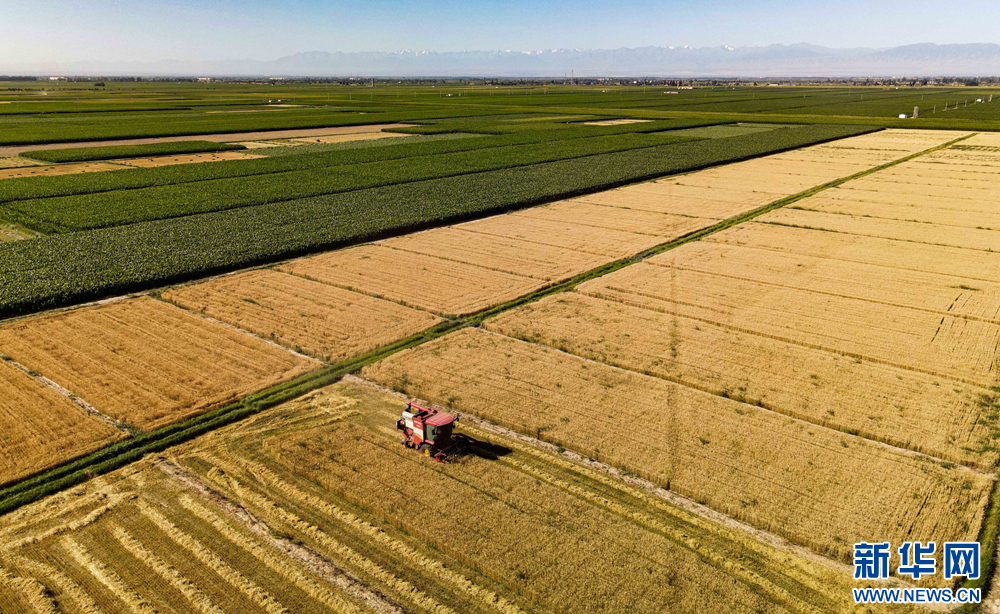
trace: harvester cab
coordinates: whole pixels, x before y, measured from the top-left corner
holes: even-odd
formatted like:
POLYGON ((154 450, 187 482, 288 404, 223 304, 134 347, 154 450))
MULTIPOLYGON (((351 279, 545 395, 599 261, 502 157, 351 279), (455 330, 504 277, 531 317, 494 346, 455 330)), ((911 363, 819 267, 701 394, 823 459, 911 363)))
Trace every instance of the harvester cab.
POLYGON ((466 440, 463 436, 454 436, 453 431, 458 418, 451 414, 432 409, 425 408, 408 402, 405 409, 396 424, 397 430, 402 431, 404 438, 401 442, 406 447, 423 451, 425 455, 442 462, 450 455, 464 451, 466 440))

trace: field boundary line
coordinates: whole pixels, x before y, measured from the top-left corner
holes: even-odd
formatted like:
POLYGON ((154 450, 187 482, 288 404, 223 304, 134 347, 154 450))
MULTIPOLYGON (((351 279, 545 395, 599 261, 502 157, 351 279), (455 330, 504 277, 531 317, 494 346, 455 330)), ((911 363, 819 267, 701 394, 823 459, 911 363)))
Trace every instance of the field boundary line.
POLYGON ((273 340, 214 318, 205 314, 189 308, 162 297, 160 292, 149 292, 150 297, 177 308, 192 314, 202 319, 240 333, 246 336, 261 340, 274 347, 292 354, 300 358, 308 360, 317 361, 323 363, 324 361, 318 359, 282 345, 273 340))
MULTIPOLYGON (((575 289, 579 284, 603 276, 659 254, 711 235, 827 189, 946 147, 977 134, 973 132, 951 141, 810 189, 684 235, 630 257, 617 260, 559 282, 550 284, 514 300, 468 315, 445 321, 414 335, 347 360, 324 367, 224 406, 177 423, 118 442, 49 470, 34 474, 0 488, 0 516, 29 503, 86 481, 94 476, 112 471, 142 458, 148 454, 158 452, 324 386, 334 383, 346 375, 403 350, 418 346, 465 326, 477 326, 487 319, 550 295, 575 289)), ((841 139, 832 138, 808 145, 816 145, 841 139)), ((476 219, 503 213, 494 212, 476 219)), ((774 155, 788 149, 766 154, 774 155)), ((732 159, 725 164, 741 161, 732 159)))
MULTIPOLYGON (((832 261, 866 265, 945 277, 951 277, 961 280, 967 280, 984 282, 997 283, 996 279, 983 278, 949 273, 929 271, 888 264, 830 256, 814 256, 810 254, 758 245, 738 245, 716 240, 712 238, 706 238, 706 242, 727 246, 737 246, 743 249, 749 249, 765 251, 773 253, 818 258, 832 261)), ((865 237, 884 241, 907 242, 903 240, 884 237, 865 237)), ((816 228, 807 228, 796 226, 784 226, 805 230, 824 232, 834 232, 816 228)), ((947 246, 924 244, 933 247, 945 247, 951 249, 968 249, 957 246, 947 246)), ((751 224, 763 224, 779 226, 777 223, 752 221, 751 224)))
MULTIPOLYGON (((753 278, 730 274, 701 270, 682 265, 649 262, 651 265, 683 272, 691 272, 703 275, 722 278, 749 282, 755 284, 804 292, 845 299, 855 300, 880 305, 913 310, 947 317, 1000 325, 1000 320, 987 318, 971 314, 962 314, 922 307, 906 305, 877 299, 852 296, 844 294, 775 282, 758 280, 753 278)), ((931 272, 926 275, 937 275, 931 272)))
MULTIPOLYGON (((840 230, 776 221, 761 221, 759 223, 782 227, 794 228, 839 234, 850 236, 870 238, 888 240, 937 247, 942 247, 990 253, 998 253, 989 248, 981 248, 942 243, 936 243, 917 240, 883 236, 840 230)), ((902 220, 894 220, 906 223, 915 223, 902 220)), ((967 229, 970 230, 979 230, 977 229, 967 229)))
MULTIPOLYGON (((683 317, 758 337, 766 338, 816 350, 880 364, 908 371, 914 372, 981 388, 990 388, 984 384, 959 376, 946 374, 910 365, 905 365, 853 352, 838 350, 820 345, 797 340, 787 337, 757 331, 732 324, 723 323, 712 319, 683 313, 665 308, 659 308, 630 301, 626 298, 616 298, 594 294, 581 293, 586 296, 661 313, 683 317)), ((659 296, 644 292, 629 292, 610 286, 611 290, 628 294, 635 296, 659 300, 659 296)), ((701 306, 691 303, 673 300, 674 304, 695 307, 701 306)))
MULTIPOLYGON (((700 387, 692 385, 678 379, 662 377, 615 364, 608 363, 569 352, 541 343, 529 341, 484 328, 479 328, 486 334, 522 342, 554 351, 588 363, 668 382, 694 390, 754 407, 775 416, 780 416, 811 425, 815 427, 864 440, 875 445, 889 449, 903 455, 929 461, 937 464, 948 463, 960 470, 967 470, 973 473, 998 479, 996 472, 986 470, 957 461, 943 458, 927 453, 899 446, 889 442, 869 437, 857 432, 851 432, 818 423, 788 412, 779 411, 765 405, 760 405, 736 398, 723 396, 700 387)), ((443 411, 454 413, 451 409, 443 408, 443 411)), ((700 320, 709 323, 707 320, 700 320)))
POLYGON ((138 428, 99 411, 79 396, 39 373, 23 365, 6 355, 0 354, 0 359, 18 369, 37 381, 66 398, 81 408, 87 413, 99 419, 130 437, 142 431, 138 428))

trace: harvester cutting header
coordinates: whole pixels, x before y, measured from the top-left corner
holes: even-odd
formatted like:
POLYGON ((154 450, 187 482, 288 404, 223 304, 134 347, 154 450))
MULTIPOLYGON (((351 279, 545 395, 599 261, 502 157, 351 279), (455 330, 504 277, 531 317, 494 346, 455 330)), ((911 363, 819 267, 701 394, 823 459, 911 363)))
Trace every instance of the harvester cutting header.
POLYGON ((463 435, 454 435, 453 430, 458 418, 451 414, 432 409, 424 408, 409 402, 396 424, 397 430, 402 431, 405 438, 400 442, 407 447, 423 451, 426 456, 430 456, 442 463, 447 457, 464 452, 469 444, 463 435))

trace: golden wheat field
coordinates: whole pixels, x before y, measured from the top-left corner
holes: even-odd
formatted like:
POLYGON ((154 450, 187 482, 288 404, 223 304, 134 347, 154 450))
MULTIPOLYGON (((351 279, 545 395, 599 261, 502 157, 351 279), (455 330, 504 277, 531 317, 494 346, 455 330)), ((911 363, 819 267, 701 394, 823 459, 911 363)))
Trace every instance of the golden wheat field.
POLYGON ((4 361, 0 361, 0 485, 45 469, 70 459, 90 452, 123 436, 122 431, 92 415, 58 392, 4 361))
POLYGON ((965 200, 949 199, 949 203, 936 200, 931 204, 926 198, 918 204, 910 197, 901 202, 891 203, 881 200, 882 192, 874 192, 878 196, 846 197, 840 193, 811 198, 807 201, 796 205, 791 209, 802 209, 840 215, 906 221, 971 229, 1000 229, 1000 215, 992 204, 996 202, 989 197, 977 200, 965 200), (878 198, 878 202, 871 201, 878 198))
POLYGON ((991 390, 768 338, 701 321, 574 293, 549 297, 486 321, 489 330, 640 373, 650 375, 842 431, 987 470, 995 465, 998 455, 990 446, 997 429, 979 415, 997 403, 997 395, 991 390))
MULTIPOLYGON (((570 216, 553 219, 526 216, 521 214, 511 213, 463 224, 462 229, 473 233, 514 239, 580 251, 603 256, 612 259, 633 255, 644 250, 665 242, 663 238, 659 236, 629 232, 603 227, 591 226, 575 223, 570 216)), ((609 217, 616 215, 616 211, 610 210, 605 214, 609 217)))
POLYGON ((280 272, 265 269, 223 277, 210 281, 171 289, 162 293, 163 298, 184 307, 329 362, 334 362, 358 355, 429 328, 441 320, 437 316, 392 302, 280 272))
POLYGON ((8 515, 0 520, 0 606, 4 611, 264 613, 341 612, 472 614, 664 612, 820 613, 856 611, 848 601, 849 569, 768 545, 736 525, 717 523, 695 508, 681 508, 650 491, 524 443, 471 427, 463 429, 476 440, 476 453, 444 466, 399 445, 391 425, 403 402, 398 397, 355 383, 341 383, 287 404, 8 515))
POLYGON ((680 215, 725 219, 815 187, 945 143, 968 134, 960 132, 921 133, 917 131, 887 131, 859 136, 674 177, 650 181, 577 198, 577 202, 680 215))
POLYGON ((710 225, 716 221, 714 218, 703 218, 645 211, 635 209, 611 208, 574 199, 526 209, 510 215, 533 219, 559 221, 600 228, 657 236, 665 240, 675 238, 710 225))
POLYGON ((994 282, 1000 279, 1000 252, 991 253, 954 247, 895 241, 890 239, 829 232, 752 222, 747 222, 705 238, 702 242, 742 246, 776 252, 816 257, 866 265, 874 265, 902 270, 949 275, 959 270, 962 278, 994 282))
POLYGON ((589 295, 649 309, 678 314, 750 333, 833 352, 853 358, 883 363, 986 387, 992 386, 996 376, 995 352, 1000 340, 1000 324, 831 294, 824 294, 785 285, 776 285, 642 263, 582 284, 577 290, 589 295))
POLYGON ((468 264, 488 269, 550 281, 565 279, 581 272, 595 268, 607 260, 605 256, 510 238, 469 232, 461 225, 440 228, 381 241, 377 245, 468 264))
MULTIPOLYGON (((844 215, 800 209, 779 209, 759 218, 759 222, 880 238, 953 247, 990 252, 1000 251, 1000 233, 984 228, 957 227, 924 222, 868 217, 864 214, 858 215, 844 215)), ((800 206, 805 207, 809 203, 803 202, 800 206)))
POLYGON ((358 247, 294 261, 281 265, 279 270, 312 280, 383 298, 440 314, 466 314, 519 297, 545 285, 542 280, 484 268, 456 261, 402 251, 376 245, 364 245, 358 247))
POLYGON ((989 474, 919 456, 744 403, 481 330, 466 329, 364 368, 363 375, 418 397, 435 401, 618 466, 731 516, 827 554, 847 558, 851 544, 870 539, 954 539, 975 538, 994 478, 989 474))
POLYGON ((881 304, 885 304, 975 320, 982 320, 1000 324, 1000 283, 961 277, 963 270, 957 269, 950 276, 804 255, 782 253, 742 246, 695 242, 649 259, 649 263, 728 279, 753 281, 773 287, 788 287, 805 290, 818 294, 845 297, 881 304))
POLYGON ((319 366, 316 361, 297 355, 245 333, 208 320, 153 298, 140 298, 92 306, 61 313, 16 321, 0 327, 0 351, 84 399, 99 411, 144 430, 157 428, 292 378, 319 366))
POLYGON ((643 183, 580 197, 574 200, 580 202, 618 208, 695 217, 723 219, 760 207, 780 199, 787 195, 776 192, 727 189, 722 182, 714 188, 681 185, 673 178, 643 183))

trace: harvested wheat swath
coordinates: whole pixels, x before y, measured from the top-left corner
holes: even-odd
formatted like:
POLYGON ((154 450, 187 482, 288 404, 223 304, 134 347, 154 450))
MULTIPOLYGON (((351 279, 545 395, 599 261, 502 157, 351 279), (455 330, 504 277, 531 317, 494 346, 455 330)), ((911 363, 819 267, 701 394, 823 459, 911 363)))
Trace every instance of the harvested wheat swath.
MULTIPOLYGON (((746 580, 755 578, 746 568, 729 570, 701 542, 698 554, 685 547, 683 533, 691 529, 666 514, 655 514, 672 524, 647 521, 637 527, 636 516, 625 517, 604 495, 553 479, 550 474, 521 470, 522 465, 470 458, 450 466, 447 474, 398 446, 393 437, 343 422, 332 429, 285 432, 262 443, 269 461, 280 464, 274 472, 256 463, 237 460, 245 473, 263 480, 258 488, 270 494, 278 492, 321 519, 336 518, 363 528, 371 543, 384 544, 402 558, 418 557, 432 574, 455 575, 451 570, 406 548, 401 549, 386 533, 325 502, 333 493, 435 547, 433 551, 447 553, 553 611, 596 611, 571 604, 601 604, 597 611, 661 612, 667 603, 673 611, 742 611, 733 603, 749 600, 764 608, 764 602, 747 590, 746 580), (322 486, 317 497, 288 484, 288 473, 322 486), (442 532, 419 520, 428 513, 461 530, 442 532), (401 482, 392 478, 404 471, 408 478, 401 482), (436 497, 421 496, 432 491, 436 497)), ((473 601, 496 611, 516 613, 520 608, 460 577, 453 584, 473 601)), ((381 394, 378 416, 390 416, 399 401, 381 394)), ((245 495, 243 500, 256 502, 259 497, 245 495)), ((371 401, 362 411, 372 412, 371 401)))
POLYGON ((130 586, 112 569, 103 562, 93 556, 74 538, 70 536, 64 536, 60 541, 61 548, 84 569, 91 574, 128 608, 124 611, 140 614, 155 614, 157 611, 153 605, 130 586))
POLYGON ((484 268, 551 281, 563 279, 594 268, 607 261, 605 256, 515 239, 481 234, 464 230, 462 225, 440 228, 380 241, 378 245, 469 264, 484 268))
POLYGON ((470 313, 514 299, 546 285, 546 281, 484 268, 451 260, 407 252, 377 245, 365 245, 293 261, 278 267, 282 271, 306 278, 398 302, 437 313, 458 315, 470 313))
POLYGON ((959 273, 966 279, 1000 282, 1000 254, 951 247, 921 244, 895 240, 749 222, 739 225, 705 238, 704 242, 728 244, 867 264, 871 264, 903 270, 909 270, 948 275, 959 273))
MULTIPOLYGON (((235 460, 235 466, 214 456, 214 461, 232 473, 237 466, 267 484, 272 491, 280 493, 298 506, 319 513, 322 518, 335 519, 347 527, 364 535, 366 541, 374 542, 400 559, 406 559, 450 584, 456 589, 504 614, 522 614, 522 610, 506 599, 473 583, 464 576, 448 569, 438 561, 427 557, 403 542, 391 536, 383 530, 320 497, 303 492, 280 475, 260 464, 240 458, 235 460)), ((361 441, 359 432, 352 438, 361 441)), ((329 449, 336 449, 336 446, 328 445, 329 449)), ((295 438, 301 444, 302 438, 295 438)), ((298 472, 290 467, 292 472, 298 472)))
POLYGON ((660 237, 580 224, 560 219, 529 218, 515 214, 504 214, 460 225, 463 230, 479 234, 511 238, 585 252, 612 258, 619 258, 633 255, 663 242, 660 237))
POLYGON ((0 351, 84 398, 99 411, 144 429, 154 429, 292 378, 317 367, 320 363, 291 353, 279 347, 150 297, 111 303, 13 322, 0 328, 0 351))
POLYGON ((222 610, 194 583, 136 539, 121 527, 115 527, 112 531, 113 536, 123 547, 165 581, 173 588, 185 596, 194 610, 203 614, 224 614, 222 610))
POLYGON ((731 516, 823 552, 847 558, 851 544, 870 539, 960 539, 975 538, 994 478, 953 464, 947 469, 934 461, 772 412, 655 378, 588 361, 544 347, 479 330, 465 329, 366 368, 363 375, 418 397, 436 401, 626 469, 731 516))
POLYGON ((208 523, 237 548, 245 550, 263 563, 274 572, 284 577, 311 597, 328 608, 331 612, 346 613, 361 612, 360 608, 350 603, 327 586, 307 575, 303 569, 286 558, 258 542, 257 538, 241 533, 216 514, 196 501, 190 496, 184 495, 179 498, 180 505, 194 516, 208 523))
POLYGON ((193 557, 223 578, 233 587, 269 614, 289 614, 288 610, 269 593, 255 582, 227 564, 219 555, 206 546, 183 531, 171 522, 150 504, 140 499, 137 504, 142 515, 153 523, 161 531, 167 535, 180 547, 188 551, 193 557))
POLYGON ((651 264, 735 279, 752 281, 776 287, 787 287, 934 312, 943 315, 981 319, 1000 324, 1000 282, 986 282, 960 277, 961 269, 955 270, 955 275, 943 275, 868 264, 851 263, 836 259, 776 252, 770 250, 715 243, 694 242, 646 260, 651 264))
POLYGON ((60 610, 45 587, 36 579, 17 575, 7 570, 0 561, 0 612, 33 612, 39 614, 58 614, 60 610))
POLYGON ((641 263, 580 285, 577 290, 589 295, 723 325, 730 328, 803 345, 990 388, 997 379, 996 348, 1000 342, 1000 328, 997 324, 787 287, 767 285, 756 282, 641 263))
POLYGON ((630 370, 651 375, 846 432, 988 470, 996 464, 998 454, 993 451, 981 451, 993 429, 980 418, 983 401, 992 397, 992 391, 876 363, 861 361, 700 321, 573 293, 568 293, 546 298, 486 321, 489 330, 630 370))
MULTIPOLYGON (((77 517, 71 520, 67 518, 46 518, 43 513, 34 518, 35 530, 17 539, 10 539, 6 545, 11 549, 19 549, 48 540, 59 535, 75 533, 96 522, 103 516, 124 502, 133 497, 120 495, 109 496, 105 493, 98 493, 105 495, 106 503, 95 508, 85 515, 77 517)), ((71 514, 73 506, 69 506, 64 511, 71 514)))
POLYGON ((996 211, 993 199, 939 202, 931 199, 921 203, 892 204, 884 202, 875 193, 864 200, 858 200, 828 196, 818 196, 801 201, 789 208, 860 217, 906 221, 945 226, 961 227, 973 229, 1000 229, 1000 212, 996 211))
POLYGON ((925 223, 883 219, 809 211, 798 209, 777 209, 757 219, 761 222, 817 229, 865 236, 886 238, 933 245, 942 245, 992 252, 1000 251, 1000 232, 985 229, 939 226, 925 223))
POLYGON ((61 606, 66 609, 67 601, 73 604, 74 608, 68 611, 81 614, 105 614, 105 612, 87 591, 57 567, 15 554, 9 554, 9 559, 20 568, 25 570, 37 577, 45 578, 53 583, 62 594, 61 599, 61 606))
MULTIPOLYGON (((360 571, 364 575, 374 579, 405 599, 415 603, 422 609, 437 614, 458 614, 453 610, 443 605, 431 596, 418 589, 407 580, 393 574, 352 549, 339 542, 317 527, 279 505, 269 496, 260 495, 244 485, 231 476, 223 474, 216 468, 211 471, 207 477, 223 481, 215 485, 230 491, 246 504, 252 506, 258 514, 274 526, 289 527, 300 535, 307 537, 324 555, 339 561, 344 561, 351 567, 360 571)), ((210 458, 209 462, 225 466, 216 458, 210 458)))
POLYGON ((441 320, 436 316, 388 301, 280 272, 264 269, 223 277, 203 283, 174 288, 163 292, 164 299, 196 312, 203 314, 329 362, 336 362, 358 355, 429 328, 441 320))
POLYGON ((64 396, 4 361, 0 361, 0 484, 26 476, 92 451, 124 436, 122 432, 87 412, 64 396))
POLYGON ((511 214, 518 217, 566 222, 582 225, 656 236, 666 241, 711 225, 715 222, 714 218, 693 217, 599 205, 574 199, 527 209, 511 214))

